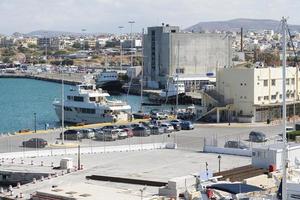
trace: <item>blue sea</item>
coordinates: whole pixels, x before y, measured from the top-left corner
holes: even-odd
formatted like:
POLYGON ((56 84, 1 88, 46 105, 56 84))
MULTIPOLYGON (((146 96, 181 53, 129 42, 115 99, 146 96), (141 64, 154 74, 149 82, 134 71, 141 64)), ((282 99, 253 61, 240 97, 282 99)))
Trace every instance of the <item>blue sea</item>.
MULTIPOLYGON (((61 97, 61 84, 43 81, 29 79, 7 78, 0 78, 0 95, 1 93, 0 102, 0 133, 13 132, 25 129, 29 129, 34 130, 34 126, 35 122, 34 113, 36 114, 37 129, 44 129, 45 124, 49 124, 50 128, 59 126, 59 122, 52 105, 53 99, 61 97)), ((138 111, 140 103, 140 97, 129 95, 128 98, 128 102, 132 107, 132 111, 138 111)), ((126 100, 126 95, 119 96, 111 96, 110 99, 115 99, 126 100)), ((65 85, 65 91, 73 86, 65 85)))

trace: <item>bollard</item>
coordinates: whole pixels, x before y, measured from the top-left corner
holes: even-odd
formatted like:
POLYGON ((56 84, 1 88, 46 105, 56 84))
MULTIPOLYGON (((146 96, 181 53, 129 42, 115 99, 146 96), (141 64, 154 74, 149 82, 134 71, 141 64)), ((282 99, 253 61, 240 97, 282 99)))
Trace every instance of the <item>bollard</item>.
POLYGON ((9 185, 8 190, 11 191, 12 191, 13 188, 12 185, 9 185))
POLYGON ((4 158, 2 158, 2 163, 4 163, 4 158))
POLYGON ((52 161, 51 163, 51 167, 54 167, 54 163, 52 161))
POLYGON ((74 171, 77 171, 77 166, 74 166, 74 171))
POLYGON ((64 171, 62 171, 61 174, 64 175, 64 171))
POLYGON ((17 188, 20 188, 21 186, 20 182, 17 183, 17 188))
POLYGON ((58 173, 56 171, 55 173, 55 177, 58 177, 58 173))
POLYGON ((13 196, 13 191, 10 191, 10 196, 13 196))
POLYGON ((67 173, 70 173, 71 171, 71 169, 67 169, 67 173))
POLYGON ((80 167, 80 170, 83 170, 84 168, 82 164, 80 167))
POLYGON ((33 160, 31 160, 31 165, 33 165, 33 160))
POLYGON ((37 183, 36 182, 36 178, 33 178, 33 184, 37 183))
POLYGON ((51 179, 51 174, 48 174, 48 179, 51 179))
POLYGON ((12 164, 14 164, 14 158, 12 158, 11 161, 12 164))
POLYGON ((43 161, 41 161, 41 166, 44 166, 43 161))

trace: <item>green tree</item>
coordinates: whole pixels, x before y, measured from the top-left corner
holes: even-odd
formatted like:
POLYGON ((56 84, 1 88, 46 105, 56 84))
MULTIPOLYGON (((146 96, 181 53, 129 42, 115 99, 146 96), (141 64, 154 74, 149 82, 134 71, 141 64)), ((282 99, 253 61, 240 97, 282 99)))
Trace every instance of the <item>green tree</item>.
POLYGON ((72 46, 73 48, 80 49, 81 48, 81 44, 79 42, 75 42, 72 46))

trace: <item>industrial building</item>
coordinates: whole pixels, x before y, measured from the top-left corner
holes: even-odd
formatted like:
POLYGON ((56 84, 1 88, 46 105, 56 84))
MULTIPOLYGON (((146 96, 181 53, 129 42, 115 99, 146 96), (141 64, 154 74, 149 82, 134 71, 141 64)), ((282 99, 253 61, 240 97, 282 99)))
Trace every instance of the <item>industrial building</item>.
POLYGON ((148 87, 157 87, 164 88, 169 77, 178 74, 185 76, 193 75, 195 77, 205 77, 209 74, 214 74, 217 67, 228 67, 232 65, 232 40, 230 35, 225 34, 203 33, 193 33, 181 32, 178 26, 161 25, 163 26, 152 27, 148 27, 147 33, 143 35, 144 45, 144 76, 148 87))
MULTIPOLYGON (((228 68, 218 69, 216 80, 216 92, 223 98, 223 102, 229 102, 226 108, 230 110, 231 120, 242 122, 259 122, 281 118, 282 108, 282 67, 265 67, 257 68, 259 67, 251 68, 242 67, 240 68, 228 68)), ((286 72, 286 86, 287 116, 299 115, 300 111, 299 97, 300 93, 299 88, 299 70, 295 67, 287 67, 286 72)))

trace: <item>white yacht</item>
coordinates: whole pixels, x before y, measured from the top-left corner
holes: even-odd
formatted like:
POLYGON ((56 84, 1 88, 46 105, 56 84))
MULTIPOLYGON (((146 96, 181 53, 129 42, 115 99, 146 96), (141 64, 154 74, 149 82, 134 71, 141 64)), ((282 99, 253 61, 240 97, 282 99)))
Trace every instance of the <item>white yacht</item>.
MULTIPOLYGON (((96 123, 111 122, 119 120, 128 120, 128 114, 131 110, 131 106, 126 103, 122 101, 116 100, 107 100, 107 97, 111 96, 107 93, 103 92, 101 88, 97 89, 94 84, 82 84, 75 87, 66 92, 65 97, 64 104, 64 121, 71 123, 82 123, 87 124, 96 123)), ((62 119, 62 108, 61 110, 62 102, 59 100, 54 100, 53 104, 55 109, 56 113, 60 120, 62 119)))

